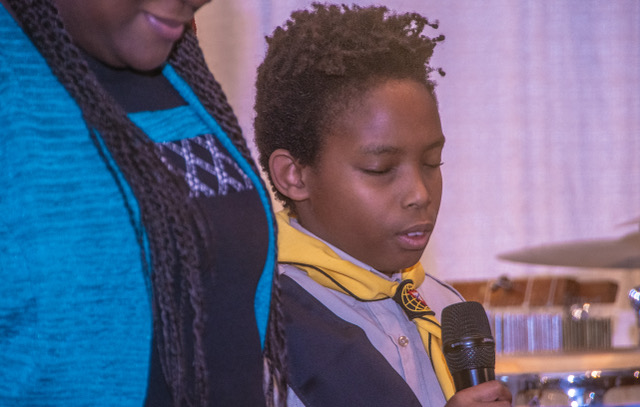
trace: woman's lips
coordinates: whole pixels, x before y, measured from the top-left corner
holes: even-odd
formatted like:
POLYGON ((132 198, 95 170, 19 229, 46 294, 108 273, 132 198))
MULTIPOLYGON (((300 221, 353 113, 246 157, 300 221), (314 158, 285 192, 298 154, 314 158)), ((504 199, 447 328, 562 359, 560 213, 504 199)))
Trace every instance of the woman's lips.
POLYGON ((183 33, 185 28, 185 24, 179 21, 170 19, 163 18, 147 13, 146 12, 146 17, 151 26, 157 34, 158 34, 163 38, 170 41, 176 41, 180 38, 183 33))

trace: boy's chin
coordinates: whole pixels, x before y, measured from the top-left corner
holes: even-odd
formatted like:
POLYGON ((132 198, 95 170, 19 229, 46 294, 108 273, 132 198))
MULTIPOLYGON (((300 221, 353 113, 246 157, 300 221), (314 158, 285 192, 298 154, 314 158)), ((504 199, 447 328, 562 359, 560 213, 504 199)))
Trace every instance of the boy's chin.
POLYGON ((373 267, 382 273, 390 276, 409 268, 414 266, 420 261, 420 257, 417 260, 413 261, 398 263, 397 266, 393 265, 393 266, 388 265, 385 267, 373 267))

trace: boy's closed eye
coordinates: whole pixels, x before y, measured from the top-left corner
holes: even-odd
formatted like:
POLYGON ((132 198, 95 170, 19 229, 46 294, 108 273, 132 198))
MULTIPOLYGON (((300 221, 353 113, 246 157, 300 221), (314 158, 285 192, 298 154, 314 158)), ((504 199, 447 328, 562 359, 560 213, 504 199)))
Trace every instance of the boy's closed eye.
POLYGON ((435 169, 440 167, 444 165, 444 162, 440 161, 438 163, 430 164, 431 163, 426 163, 425 166, 435 169))
MULTIPOLYGON (((375 163, 373 164, 367 164, 363 165, 358 169, 362 172, 369 175, 383 175, 391 173, 396 170, 399 164, 395 163, 375 163)), ((429 157, 423 162, 422 166, 428 169, 436 169, 441 167, 444 163, 440 158, 440 154, 438 154, 438 157, 433 157, 433 154, 429 154, 429 157)))
MULTIPOLYGON (((378 167, 365 167, 360 169, 364 174, 375 176, 379 176, 389 174, 393 172, 398 167, 394 166, 382 166, 378 167)), ((435 162, 427 162, 422 165, 428 170, 433 169, 437 169, 441 167, 444 163, 443 161, 439 161, 435 162)))
POLYGON ((362 168, 361 171, 369 175, 383 175, 391 173, 394 169, 396 167, 383 167, 379 168, 362 168))

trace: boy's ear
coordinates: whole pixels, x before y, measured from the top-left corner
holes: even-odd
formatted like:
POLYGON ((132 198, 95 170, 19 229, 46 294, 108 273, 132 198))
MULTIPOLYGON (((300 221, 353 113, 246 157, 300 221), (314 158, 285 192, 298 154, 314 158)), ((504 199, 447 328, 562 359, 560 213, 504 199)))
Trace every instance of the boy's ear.
POLYGON ((272 181, 279 192, 294 201, 301 201, 307 199, 308 195, 306 186, 303 179, 303 172, 304 166, 300 164, 298 160, 287 150, 283 149, 277 149, 271 155, 269 161, 269 167, 272 181))

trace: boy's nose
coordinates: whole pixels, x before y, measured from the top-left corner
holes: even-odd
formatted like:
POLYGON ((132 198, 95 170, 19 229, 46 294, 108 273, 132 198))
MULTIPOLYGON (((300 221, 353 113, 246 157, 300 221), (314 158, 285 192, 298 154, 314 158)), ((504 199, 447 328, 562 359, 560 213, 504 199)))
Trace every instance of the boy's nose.
POLYGON ((197 10, 198 9, 204 5, 212 1, 210 0, 181 0, 182 2, 187 4, 197 10))
POLYGON ((404 198, 403 206, 407 208, 413 207, 420 208, 427 206, 431 201, 431 194, 430 185, 428 181, 428 176, 422 173, 422 171, 418 170, 407 176, 406 192, 404 198))

